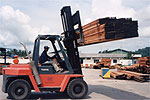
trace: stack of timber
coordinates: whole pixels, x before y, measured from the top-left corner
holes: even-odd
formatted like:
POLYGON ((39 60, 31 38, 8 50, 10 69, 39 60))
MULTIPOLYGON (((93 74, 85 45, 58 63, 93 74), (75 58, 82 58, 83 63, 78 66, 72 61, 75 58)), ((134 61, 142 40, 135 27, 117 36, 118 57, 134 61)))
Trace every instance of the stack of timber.
POLYGON ((123 67, 119 65, 115 65, 117 69, 117 71, 113 72, 112 71, 110 75, 112 75, 110 76, 116 79, 132 79, 136 81, 143 82, 144 82, 150 79, 150 67, 148 66, 144 67, 146 66, 142 66, 138 64, 135 64, 131 66, 125 66, 123 67))
POLYGON ((144 57, 138 58, 138 64, 142 66, 146 66, 146 65, 150 66, 150 56, 146 57, 144 57))
POLYGON ((121 67, 118 69, 124 70, 136 72, 146 74, 150 74, 150 66, 144 65, 146 66, 144 66, 137 64, 136 65, 128 66, 121 67))
POLYGON ((89 64, 85 64, 85 68, 89 68, 89 64))
POLYGON ((114 67, 118 69, 122 67, 122 64, 115 64, 114 67))
POLYGON ((90 64, 90 68, 93 69, 94 65, 95 64, 90 64))
POLYGON ((9 67, 10 63, 0 63, 0 75, 2 75, 3 66, 4 67, 9 67))
POLYGON ((106 18, 98 19, 85 25, 82 27, 83 31, 84 43, 81 44, 84 45, 88 45, 93 44, 106 42, 111 41, 122 39, 136 37, 138 37, 138 22, 136 21, 134 21, 130 18, 124 18, 116 19, 116 17, 112 18, 108 18, 110 17, 106 18))
POLYGON ((81 64, 81 68, 84 68, 83 64, 81 64))
POLYGON ((111 66, 111 59, 103 59, 105 58, 101 59, 101 64, 103 64, 105 66, 111 66))
POLYGON ((136 72, 146 74, 150 74, 150 57, 140 57, 142 58, 138 58, 138 64, 134 64, 131 66, 126 66, 122 67, 118 65, 116 65, 117 68, 121 70, 124 70, 136 72))
POLYGON ((0 75, 2 75, 3 66, 6 64, 0 63, 0 75))
POLYGON ((106 58, 102 58, 104 59, 101 59, 101 61, 96 63, 97 64, 92 67, 95 69, 97 69, 105 67, 105 68, 109 68, 111 65, 111 59, 106 58))
POLYGON ((115 78, 116 79, 125 79, 126 77, 127 76, 123 73, 116 71, 114 72, 112 72, 110 73, 111 77, 115 78))
POLYGON ((135 72, 122 70, 117 70, 119 71, 112 72, 110 73, 111 77, 112 77, 116 79, 128 79, 132 80, 130 79, 141 82, 145 82, 145 81, 149 80, 149 76, 150 78, 149 74, 144 74, 135 72))
POLYGON ((136 80, 134 81, 144 82, 148 80, 149 80, 149 74, 144 74, 130 71, 119 70, 119 72, 123 73, 127 75, 127 79, 131 79, 136 80))
POLYGON ((0 76, 2 73, 2 66, 0 64, 0 76))

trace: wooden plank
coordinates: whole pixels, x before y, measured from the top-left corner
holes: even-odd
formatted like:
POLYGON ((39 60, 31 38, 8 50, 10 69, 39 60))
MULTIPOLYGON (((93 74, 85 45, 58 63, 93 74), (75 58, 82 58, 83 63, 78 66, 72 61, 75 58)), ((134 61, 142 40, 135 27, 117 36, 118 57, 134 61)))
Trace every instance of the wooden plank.
POLYGON ((116 73, 111 72, 110 75, 112 77, 116 79, 116 75, 117 77, 116 73))
POLYGON ((99 24, 99 19, 98 19, 96 20, 95 20, 83 26, 82 29, 84 29, 92 26, 96 24, 99 24))
POLYGON ((87 28, 83 29, 83 33, 91 30, 96 28, 96 29, 100 30, 104 30, 105 28, 105 24, 99 25, 101 24, 96 24, 98 25, 94 25, 87 28))
POLYGON ((145 76, 149 76, 149 74, 145 74, 134 72, 121 70, 119 72, 123 73, 130 74, 137 76, 143 76, 141 77, 145 76))
POLYGON ((126 75, 123 73, 116 71, 117 72, 112 72, 110 73, 111 77, 115 78, 116 79, 125 79, 126 75))

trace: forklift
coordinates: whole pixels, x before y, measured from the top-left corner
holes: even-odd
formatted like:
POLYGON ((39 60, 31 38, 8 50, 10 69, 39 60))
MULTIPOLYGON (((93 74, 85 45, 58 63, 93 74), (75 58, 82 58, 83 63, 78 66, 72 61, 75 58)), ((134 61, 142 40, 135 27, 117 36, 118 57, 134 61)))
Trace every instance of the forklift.
POLYGON ((72 15, 70 6, 66 6, 61 9, 61 16, 64 33, 63 31, 62 35, 64 36, 54 35, 38 35, 38 36, 35 40, 32 59, 31 58, 27 51, 26 46, 22 43, 25 49, 27 54, 30 61, 28 64, 12 64, 7 68, 3 68, 3 83, 2 90, 4 93, 8 93, 9 98, 17 100, 28 99, 31 93, 31 90, 34 90, 36 92, 43 92, 47 91, 50 92, 63 93, 67 93, 68 96, 73 99, 78 99, 83 98, 87 95, 88 91, 88 87, 86 83, 83 78, 84 77, 82 73, 79 56, 78 47, 79 43, 83 42, 83 35, 81 23, 80 18, 79 11, 77 11, 72 15), (55 52, 57 64, 58 65, 64 70, 61 72, 56 72, 56 71, 53 65, 48 63, 39 65, 39 54, 40 44, 43 40, 51 43, 53 48, 55 52), (79 27, 74 27, 77 25, 79 27))

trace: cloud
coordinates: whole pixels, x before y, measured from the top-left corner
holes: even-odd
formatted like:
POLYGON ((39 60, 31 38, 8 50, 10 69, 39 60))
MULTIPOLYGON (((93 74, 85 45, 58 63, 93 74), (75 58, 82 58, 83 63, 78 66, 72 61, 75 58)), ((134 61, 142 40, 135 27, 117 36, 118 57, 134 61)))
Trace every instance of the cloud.
POLYGON ((122 0, 104 0, 106 1, 102 0, 104 1, 100 0, 93 0, 92 7, 92 12, 94 16, 103 17, 131 17, 133 16, 135 12, 133 8, 129 8, 125 6, 122 5, 122 0))
POLYGON ((98 44, 87 47, 85 47, 81 48, 83 52, 98 52, 101 48, 102 45, 102 49, 112 49, 120 47, 123 43, 123 47, 127 49, 136 49, 142 47, 149 46, 148 41, 146 40, 150 39, 150 7, 149 0, 95 0, 65 0, 57 1, 59 0, 53 1, 49 0, 45 1, 39 0, 32 0, 32 3, 30 2, 26 2, 26 0, 21 0, 21 2, 18 2, 15 0, 16 2, 13 2, 9 0, 5 0, 0 5, 0 47, 20 46, 19 42, 22 41, 26 43, 24 44, 33 44, 33 42, 36 36, 41 33, 42 34, 52 33, 53 34, 59 34, 63 32, 61 22, 60 14, 60 10, 63 6, 70 5, 72 9, 72 13, 79 9, 80 13, 80 14, 82 25, 84 25, 98 18, 109 17, 123 17, 121 18, 127 17, 131 17, 135 20, 138 20, 140 37, 139 37, 135 39, 128 39, 111 42, 98 44), (135 41, 138 46, 134 45, 135 41), (3 6, 5 5, 10 5, 8 6, 3 6), (27 3, 27 5, 23 5, 26 4, 27 3), (120 42, 123 41, 125 42, 120 42))
POLYGON ((145 7, 144 7, 138 11, 137 10, 136 16, 138 20, 139 18, 139 32, 141 37, 149 37, 150 39, 150 12, 149 8, 150 10, 150 5, 145 7))
POLYGON ((5 46, 9 47, 16 46, 20 45, 19 42, 24 42, 26 44, 32 44, 35 39, 36 36, 40 33, 46 33, 50 32, 50 30, 47 26, 41 25, 41 27, 34 27, 31 25, 30 24, 31 18, 27 15, 19 10, 18 9, 16 10, 10 6, 4 6, 0 7, 0 47, 7 47, 5 46))
POLYGON ((128 18, 133 18, 133 20, 138 20, 139 27, 139 31, 140 37, 148 37, 146 36, 150 37, 150 12, 149 8, 150 10, 150 5, 148 5, 144 2, 148 2, 146 0, 142 2, 138 0, 139 1, 135 0, 132 0, 132 6, 130 2, 130 6, 125 5, 127 1, 128 2, 130 1, 120 0, 104 0, 106 1, 98 0, 93 0, 92 5, 92 12, 93 16, 96 16, 96 18, 110 17, 125 18, 130 17, 128 18), (133 8, 135 7, 135 3, 140 4, 141 9, 133 8))

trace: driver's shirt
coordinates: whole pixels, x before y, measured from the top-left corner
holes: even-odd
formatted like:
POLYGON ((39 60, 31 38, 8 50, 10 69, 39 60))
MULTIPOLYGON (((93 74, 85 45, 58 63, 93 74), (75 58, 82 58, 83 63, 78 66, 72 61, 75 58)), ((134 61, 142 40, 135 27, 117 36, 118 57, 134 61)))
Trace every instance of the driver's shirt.
POLYGON ((39 59, 40 63, 41 64, 45 62, 51 60, 49 59, 53 59, 53 57, 48 56, 46 51, 43 51, 40 57, 40 61, 39 59))

